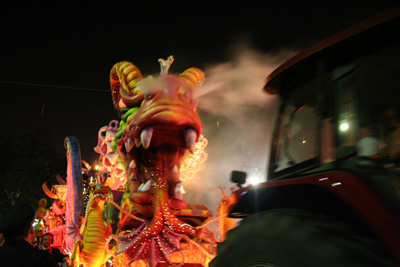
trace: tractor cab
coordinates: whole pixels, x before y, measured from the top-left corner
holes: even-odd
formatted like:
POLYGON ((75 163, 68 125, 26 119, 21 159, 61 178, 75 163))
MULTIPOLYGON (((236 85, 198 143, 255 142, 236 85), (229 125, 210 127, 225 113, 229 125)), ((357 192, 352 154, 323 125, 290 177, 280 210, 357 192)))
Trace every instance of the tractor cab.
MULTIPOLYGON (((267 182, 238 190, 230 196, 230 216, 237 218, 252 218, 245 223, 260 221, 261 216, 271 217, 267 213, 285 214, 285 210, 305 211, 310 214, 327 216, 333 220, 349 225, 358 234, 370 238, 384 247, 388 254, 400 264, 400 77, 400 36, 397 32, 400 27, 400 6, 347 29, 303 51, 280 66, 268 76, 264 89, 267 93, 280 96, 276 111, 267 182)), ((241 226, 233 230, 239 236, 241 226)), ((229 235, 224 247, 229 247, 229 235)))

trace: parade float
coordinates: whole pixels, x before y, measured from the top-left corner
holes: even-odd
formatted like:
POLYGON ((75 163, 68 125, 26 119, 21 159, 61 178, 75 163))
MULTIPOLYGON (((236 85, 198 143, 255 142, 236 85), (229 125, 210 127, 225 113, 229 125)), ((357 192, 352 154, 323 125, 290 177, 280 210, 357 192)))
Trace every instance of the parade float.
POLYGON ((168 70, 174 59, 171 55, 167 60, 159 60, 161 67, 160 77, 156 78, 150 76, 143 78, 139 69, 130 62, 121 62, 114 65, 110 73, 111 88, 113 103, 121 118, 120 122, 115 120, 99 130, 98 141, 95 151, 100 154, 98 165, 94 167, 83 161, 85 169, 82 165, 78 140, 73 137, 66 137, 65 142, 68 163, 66 183, 59 177, 59 185, 53 185, 50 190, 45 183, 42 188, 48 196, 54 199, 52 211, 48 210, 46 225, 53 225, 58 218, 54 211, 62 212, 64 230, 60 232, 58 226, 47 230, 51 232, 59 231, 62 237, 62 248, 71 255, 72 266, 131 266, 135 267, 148 266, 206 266, 216 255, 216 241, 215 234, 204 227, 210 223, 218 221, 223 237, 225 232, 234 226, 231 219, 227 218, 227 197, 223 195, 218 215, 213 218, 212 212, 204 205, 186 203, 183 199, 183 181, 194 177, 208 156, 204 149, 207 145, 207 139, 201 135, 202 123, 196 111, 197 101, 193 95, 204 79, 204 74, 200 69, 192 68, 188 69, 178 76, 168 74, 168 70), (87 179, 83 179, 82 172, 86 175, 87 179))
MULTIPOLYGON (((77 144, 73 138, 67 138, 67 145, 74 171, 69 171, 67 199, 66 214, 68 229, 67 237, 75 247, 73 255, 74 266, 99 266, 111 258, 114 266, 209 266, 254 266, 400 266, 400 192, 399 111, 394 108, 400 106, 392 100, 399 99, 399 73, 400 43, 398 32, 400 24, 400 7, 396 7, 320 42, 285 62, 266 78, 265 92, 279 97, 275 119, 267 182, 238 189, 228 198, 223 196, 217 218, 222 224, 221 240, 225 239, 225 232, 235 226, 226 215, 243 220, 218 247, 218 255, 215 256, 215 242, 205 235, 205 225, 213 220, 207 210, 184 203, 180 193, 183 164, 201 138, 201 123, 195 111, 195 103, 190 94, 201 82, 203 75, 199 69, 189 69, 178 77, 166 75, 170 61, 162 61, 161 77, 157 80, 150 77, 143 79, 138 69, 131 63, 123 62, 116 64, 111 71, 111 82, 114 105, 122 115, 114 138, 109 145, 115 154, 108 157, 121 163, 125 175, 126 186, 119 201, 111 189, 117 181, 104 182, 104 176, 92 179, 89 189, 89 199, 83 214, 81 170, 77 144), (375 145, 367 154, 358 141, 379 136, 386 146, 375 145), (115 207, 119 214, 115 223, 109 207, 115 207)), ((238 172, 231 177, 241 184, 245 183, 246 174, 238 172)))

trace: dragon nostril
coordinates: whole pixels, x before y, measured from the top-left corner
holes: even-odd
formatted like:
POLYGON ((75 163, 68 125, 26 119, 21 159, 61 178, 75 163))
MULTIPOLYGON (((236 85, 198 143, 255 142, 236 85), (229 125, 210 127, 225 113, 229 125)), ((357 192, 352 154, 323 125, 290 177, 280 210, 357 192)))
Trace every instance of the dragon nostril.
POLYGON ((156 154, 158 153, 158 149, 155 147, 151 147, 150 150, 151 153, 156 154))

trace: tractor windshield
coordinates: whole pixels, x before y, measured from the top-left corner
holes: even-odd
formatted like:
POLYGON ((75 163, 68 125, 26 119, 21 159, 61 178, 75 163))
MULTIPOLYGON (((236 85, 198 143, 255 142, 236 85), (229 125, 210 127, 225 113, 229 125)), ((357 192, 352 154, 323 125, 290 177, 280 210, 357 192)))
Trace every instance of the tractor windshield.
POLYGON ((321 60, 310 68, 305 70, 287 84, 285 88, 281 88, 279 105, 276 120, 269 171, 269 179, 281 178, 301 172, 331 168, 337 168, 338 164, 353 158, 361 158, 365 160, 379 160, 385 164, 393 164, 400 167, 400 69, 400 47, 398 43, 367 52, 339 62, 329 58, 321 60))

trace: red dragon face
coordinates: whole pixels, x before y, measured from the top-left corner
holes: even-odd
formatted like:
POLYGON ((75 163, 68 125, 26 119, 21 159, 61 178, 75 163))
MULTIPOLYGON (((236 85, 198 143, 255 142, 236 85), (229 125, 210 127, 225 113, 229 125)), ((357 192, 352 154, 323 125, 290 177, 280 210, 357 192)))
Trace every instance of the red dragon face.
MULTIPOLYGON (((110 76, 112 92, 115 107, 122 113, 122 117, 117 134, 112 142, 113 150, 119 152, 119 156, 126 170, 128 181, 128 194, 124 194, 122 208, 139 212, 146 220, 133 232, 124 236, 110 236, 117 244, 117 254, 123 254, 130 262, 140 259, 152 262, 151 266, 155 266, 160 259, 170 262, 170 254, 174 251, 179 250, 180 239, 185 236, 196 237, 198 233, 196 228, 178 219, 175 215, 185 204, 182 199, 179 175, 181 164, 186 154, 193 149, 201 134, 202 125, 196 110, 196 101, 192 99, 192 91, 204 80, 204 73, 199 69, 191 68, 182 73, 179 77, 165 74, 165 61, 163 61, 162 77, 156 80, 151 77, 143 79, 139 69, 130 62, 119 62, 112 68, 110 76), (154 240, 157 240, 157 249, 149 249, 154 240)), ((122 213, 119 224, 120 230, 127 220, 122 213)), ((166 63, 170 63, 174 58, 170 57, 166 63)))
POLYGON ((137 68, 132 63, 126 62, 116 63, 111 72, 111 83, 115 106, 123 114, 119 129, 115 139, 120 158, 125 166, 129 185, 130 199, 134 208, 146 217, 152 217, 154 213, 154 197, 166 193, 166 198, 174 213, 185 206, 180 191, 179 169, 187 152, 192 150, 201 133, 202 125, 196 110, 197 102, 192 98, 193 90, 204 80, 204 75, 201 70, 194 68, 188 69, 178 77, 170 75, 156 79, 151 77, 144 79, 137 68), (156 189, 165 185, 164 193, 155 194, 156 189))

